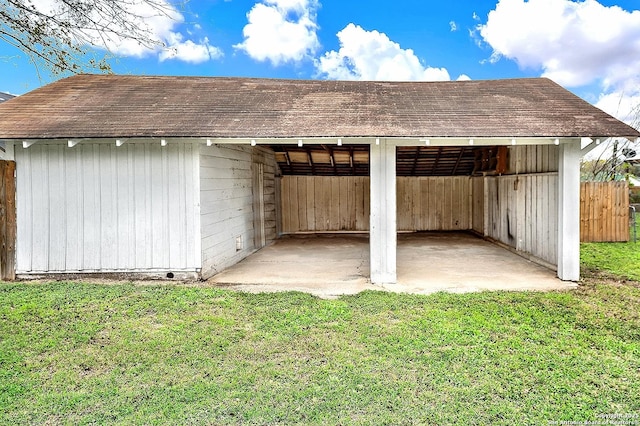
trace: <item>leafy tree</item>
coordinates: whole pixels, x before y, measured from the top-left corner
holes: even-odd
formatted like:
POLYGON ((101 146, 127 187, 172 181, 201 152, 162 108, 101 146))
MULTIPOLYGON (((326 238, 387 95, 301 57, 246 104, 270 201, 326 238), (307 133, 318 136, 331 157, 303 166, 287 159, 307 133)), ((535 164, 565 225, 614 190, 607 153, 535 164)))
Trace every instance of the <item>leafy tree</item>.
POLYGON ((38 70, 43 67, 55 74, 89 72, 109 72, 110 68, 106 60, 111 49, 123 43, 127 43, 151 49, 164 48, 164 43, 154 31, 152 24, 157 19, 177 19, 181 17, 173 5, 164 0, 1 0, 0 5, 0 40, 10 44, 25 53, 38 70), (105 54, 101 57, 97 56, 91 46, 103 47, 105 54))

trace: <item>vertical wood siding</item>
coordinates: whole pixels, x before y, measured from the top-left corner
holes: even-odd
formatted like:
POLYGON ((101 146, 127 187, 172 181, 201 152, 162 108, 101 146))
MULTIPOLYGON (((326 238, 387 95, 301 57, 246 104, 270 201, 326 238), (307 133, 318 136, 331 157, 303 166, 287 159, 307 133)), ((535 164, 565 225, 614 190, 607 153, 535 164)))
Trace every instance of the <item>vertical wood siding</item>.
POLYGON ((370 196, 369 177, 347 176, 336 177, 316 176, 282 176, 281 185, 282 233, 302 232, 347 231, 369 231, 370 196))
POLYGON ((486 212, 485 235, 523 252, 528 253, 552 265, 557 264, 557 212, 558 176, 554 173, 528 175, 493 177, 484 178, 485 204, 486 212))
POLYGON ((507 174, 528 174, 554 172, 558 172, 559 147, 554 145, 520 145, 518 146, 509 146, 509 153, 507 174))
POLYGON ((471 179, 472 207, 471 205, 472 213, 472 224, 471 229, 480 234, 484 234, 485 220, 485 199, 484 182, 486 178, 482 177, 475 177, 471 179))
POLYGON ((629 187, 627 182, 581 182, 581 188, 580 207, 581 211, 580 220, 580 228, 581 242, 624 242, 629 241, 630 234, 629 229, 629 187))
POLYGON ((255 232, 253 173, 255 162, 262 162, 264 171, 263 182, 264 198, 265 235, 268 242, 275 238, 275 191, 274 174, 277 166, 273 152, 264 148, 235 145, 215 145, 210 147, 202 146, 200 150, 202 253, 202 277, 207 278, 238 262, 255 250, 255 232))
POLYGON ((57 144, 36 144, 27 149, 16 149, 18 198, 17 272, 22 273, 56 272, 171 271, 196 271, 200 265, 199 245, 197 241, 197 213, 198 195, 194 189, 197 181, 197 153, 192 144, 172 144, 162 147, 158 144, 126 144, 120 147, 104 143, 81 143, 72 148, 57 144))
POLYGON ((399 231, 434 231, 467 230, 471 228, 471 182, 468 176, 457 176, 455 177, 397 177, 397 225, 399 231))
MULTIPOLYGON (((315 176, 284 176, 281 180, 282 229, 284 233, 311 232, 369 231, 369 178, 350 176, 331 177, 315 176)), ((470 230, 471 212, 471 192, 469 177, 397 177, 397 223, 399 231, 448 230, 470 230)))

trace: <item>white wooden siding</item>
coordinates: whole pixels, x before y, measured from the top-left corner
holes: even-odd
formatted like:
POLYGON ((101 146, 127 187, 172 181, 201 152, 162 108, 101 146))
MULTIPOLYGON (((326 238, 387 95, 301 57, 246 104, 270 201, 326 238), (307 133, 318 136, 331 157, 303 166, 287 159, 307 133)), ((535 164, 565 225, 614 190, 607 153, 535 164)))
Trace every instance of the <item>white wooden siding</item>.
POLYGON ((471 229, 480 234, 484 234, 485 218, 485 208, 484 177, 475 177, 471 179, 472 205, 472 223, 471 229))
POLYGON ((117 148, 114 144, 82 142, 71 149, 61 144, 36 144, 26 149, 16 149, 17 171, 17 273, 69 272, 122 272, 195 271, 200 268, 200 247, 198 235, 198 194, 197 151, 192 144, 170 144, 165 147, 155 144, 129 143, 117 148))
POLYGON ((509 150, 507 174, 528 174, 537 173, 558 172, 559 146, 551 145, 521 145, 519 146, 510 146, 509 150))
POLYGON ((268 242, 275 237, 275 187, 274 178, 276 166, 275 157, 272 151, 263 148, 237 145, 201 146, 200 152, 202 251, 202 277, 207 278, 238 262, 255 250, 254 239, 254 226, 253 163, 263 161, 265 165, 264 170, 265 235, 268 242), (241 248, 236 245, 240 240, 241 248))
MULTIPOLYGON (((532 255, 552 265, 557 265, 557 211, 558 177, 557 173, 541 173, 528 175, 493 177, 484 178, 484 195, 486 223, 484 225, 486 236, 490 237, 518 250, 532 255)), ((474 189, 480 190, 479 186, 474 185, 474 189)), ((478 199, 478 194, 474 194, 474 199, 478 199)))
POLYGON ((256 187, 253 188, 255 198, 262 197, 264 212, 264 235, 265 243, 268 244, 277 238, 277 219, 276 180, 276 175, 278 170, 278 166, 275 157, 275 153, 269 149, 258 147, 254 147, 252 151, 252 158, 253 166, 262 165, 263 175, 262 177, 263 193, 259 195, 255 193, 256 187))

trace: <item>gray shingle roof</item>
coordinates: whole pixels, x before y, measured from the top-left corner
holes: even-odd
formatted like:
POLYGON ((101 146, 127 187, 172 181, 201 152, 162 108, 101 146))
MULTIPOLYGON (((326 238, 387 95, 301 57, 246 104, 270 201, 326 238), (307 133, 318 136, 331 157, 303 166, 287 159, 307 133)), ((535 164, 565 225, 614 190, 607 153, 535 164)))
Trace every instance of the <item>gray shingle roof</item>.
POLYGON ((0 93, 0 103, 6 101, 15 97, 16 96, 7 93, 1 92, 0 93))
POLYGON ((244 137, 251 138, 326 137, 572 137, 640 136, 639 132, 591 105, 550 80, 544 78, 450 82, 374 82, 154 76, 79 75, 64 79, 21 96, 0 108, 0 139, 155 137, 244 137))

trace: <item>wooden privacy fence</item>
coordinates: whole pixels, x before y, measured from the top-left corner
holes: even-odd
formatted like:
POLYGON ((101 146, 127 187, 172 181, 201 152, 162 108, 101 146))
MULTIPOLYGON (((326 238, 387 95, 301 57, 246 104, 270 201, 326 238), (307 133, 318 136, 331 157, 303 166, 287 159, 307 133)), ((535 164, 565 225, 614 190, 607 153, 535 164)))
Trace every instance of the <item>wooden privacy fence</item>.
POLYGON ((16 225, 15 186, 15 162, 11 161, 0 161, 0 280, 11 280, 15 279, 15 257, 16 225))
POLYGON ((629 241, 629 188, 627 182, 581 182, 580 207, 580 236, 581 242, 624 242, 629 241))

